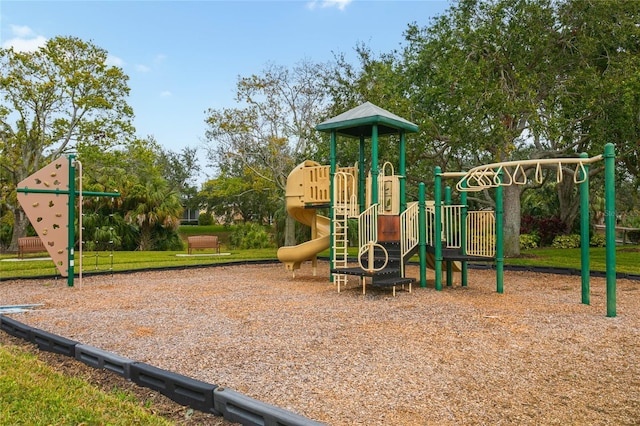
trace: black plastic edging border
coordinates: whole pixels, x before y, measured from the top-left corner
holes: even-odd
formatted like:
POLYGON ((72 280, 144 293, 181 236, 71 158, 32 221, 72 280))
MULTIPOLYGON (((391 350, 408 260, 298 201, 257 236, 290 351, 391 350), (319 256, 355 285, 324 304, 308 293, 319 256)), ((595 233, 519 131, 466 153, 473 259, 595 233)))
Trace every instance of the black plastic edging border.
POLYGON ((0 330, 37 345, 39 349, 72 357, 94 368, 105 369, 120 375, 138 385, 157 391, 178 403, 206 413, 222 416, 227 420, 250 426, 322 426, 323 424, 283 409, 248 397, 240 393, 143 363, 126 358, 29 326, 9 317, 0 314, 0 330))
MULTIPOLYGON (((563 275, 581 275, 581 270, 573 268, 551 267, 520 265, 508 265, 503 265, 503 269, 507 271, 518 271, 538 273, 543 273, 563 275)), ((469 269, 484 270, 496 270, 495 264, 489 263, 481 263, 467 262, 469 269)), ((640 274, 617 272, 615 277, 618 279, 627 279, 640 281, 640 274)), ((606 277, 606 272, 602 271, 590 271, 590 276, 595 277, 606 277)), ((419 265, 418 261, 412 261, 408 264, 415 265, 419 265)), ((319 259, 329 261, 329 257, 319 257, 319 259)), ((349 261, 357 262, 357 258, 350 258, 349 261)))
POLYGON ((120 375, 126 379, 130 379, 130 367, 135 361, 88 345, 78 344, 75 348, 75 359, 97 369, 104 369, 120 375))
POLYGON ((138 385, 160 392, 162 394, 183 405, 187 405, 200 411, 216 414, 214 410, 213 392, 218 386, 197 380, 175 373, 161 369, 145 363, 135 362, 130 365, 130 370, 131 380, 138 385))
MULTIPOLYGON (((111 275, 120 274, 132 274, 140 272, 147 272, 168 270, 185 270, 201 268, 210 268, 231 266, 255 265, 281 263, 276 259, 259 259, 257 260, 246 260, 225 262, 209 264, 186 265, 154 268, 153 267, 122 271, 109 271, 89 272, 83 273, 83 276, 111 275)), ((525 271, 537 273, 547 273, 563 275, 581 275, 581 270, 573 268, 546 267, 519 265, 503 265, 503 270, 514 271, 525 271)), ((39 275, 41 276, 19 277, 10 277, 4 278, 1 280, 26 280, 60 278, 58 275, 39 275)), ((495 265, 491 264, 484 264, 468 262, 469 269, 488 270, 490 269, 495 270, 495 265)), ((640 281, 640 274, 617 272, 615 278, 640 281)), ((607 272, 601 271, 590 271, 590 276, 597 277, 605 277, 607 272)), ((318 259, 328 261, 329 257, 321 256, 318 259)), ((417 262, 408 262, 411 264, 417 264, 417 262)))
POLYGON ((275 406, 268 405, 239 393, 222 387, 217 387, 214 391, 215 411, 222 413, 225 419, 245 425, 258 426, 295 426, 299 425, 312 426, 318 426, 323 424, 311 420, 302 418, 295 414, 275 406))

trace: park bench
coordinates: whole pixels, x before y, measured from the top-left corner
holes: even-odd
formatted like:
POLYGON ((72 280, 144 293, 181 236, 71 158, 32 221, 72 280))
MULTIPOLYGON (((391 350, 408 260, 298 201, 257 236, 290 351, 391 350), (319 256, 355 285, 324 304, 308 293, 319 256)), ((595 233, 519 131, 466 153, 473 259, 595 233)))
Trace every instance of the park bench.
POLYGON ((23 259, 25 253, 35 253, 47 251, 41 239, 37 236, 32 237, 24 237, 18 238, 18 244, 19 258, 23 259))
POLYGON ((187 237, 188 245, 188 254, 192 254, 192 250, 197 249, 206 249, 208 248, 215 249, 217 253, 220 253, 220 247, 219 240, 217 236, 203 235, 205 236, 191 236, 187 237))

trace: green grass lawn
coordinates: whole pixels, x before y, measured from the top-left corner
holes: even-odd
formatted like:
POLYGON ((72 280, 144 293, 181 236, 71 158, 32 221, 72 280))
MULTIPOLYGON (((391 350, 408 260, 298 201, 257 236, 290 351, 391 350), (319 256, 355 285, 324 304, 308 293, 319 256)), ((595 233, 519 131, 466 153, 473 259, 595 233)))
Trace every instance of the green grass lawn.
MULTIPOLYGON (((216 255, 212 249, 194 251, 192 256, 186 256, 186 250, 180 251, 136 251, 130 252, 124 251, 104 252, 84 252, 82 256, 82 272, 88 274, 94 272, 117 271, 128 271, 152 268, 184 267, 251 260, 265 260, 276 259, 276 248, 235 251, 226 249, 223 245, 220 255, 216 255)), ((25 261, 10 261, 17 259, 17 255, 0 255, 0 278, 22 278, 40 276, 54 276, 58 274, 54 264, 48 257, 47 253, 25 255, 25 261)), ((77 251, 74 262, 76 275, 80 267, 80 255, 77 251)))
MULTIPOLYGON (((559 267, 566 268, 581 269, 581 257, 579 248, 569 249, 540 248, 536 249, 522 251, 521 256, 517 258, 509 258, 505 259, 505 264, 510 265, 541 266, 546 267, 559 267)), ((616 271, 621 273, 640 274, 640 246, 632 246, 616 246, 616 271)), ((590 270, 595 271, 606 271, 605 248, 590 248, 590 270)))
POLYGON ((127 393, 115 391, 104 392, 84 381, 57 373, 30 353, 17 346, 0 346, 0 424, 7 425, 129 425, 133 424, 156 425, 169 425, 174 424, 161 417, 152 414, 150 409, 145 409, 138 405, 137 399, 127 393))

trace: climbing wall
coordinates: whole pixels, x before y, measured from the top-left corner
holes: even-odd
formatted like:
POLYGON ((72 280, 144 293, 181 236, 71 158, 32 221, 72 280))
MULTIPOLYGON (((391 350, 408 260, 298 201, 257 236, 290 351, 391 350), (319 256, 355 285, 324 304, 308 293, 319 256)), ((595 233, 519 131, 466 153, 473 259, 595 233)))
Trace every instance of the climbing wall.
POLYGON ((69 216, 68 210, 69 170, 67 158, 59 158, 19 183, 17 187, 29 190, 42 190, 51 191, 51 193, 18 192, 17 197, 31 223, 39 236, 63 278, 68 276, 68 249, 67 245, 69 216))

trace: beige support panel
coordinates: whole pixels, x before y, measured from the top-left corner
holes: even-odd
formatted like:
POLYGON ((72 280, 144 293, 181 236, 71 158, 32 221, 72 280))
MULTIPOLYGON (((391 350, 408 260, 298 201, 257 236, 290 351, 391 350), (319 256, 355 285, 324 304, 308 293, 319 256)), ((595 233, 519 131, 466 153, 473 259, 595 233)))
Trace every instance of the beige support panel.
POLYGON ((400 214, 400 203, 399 190, 400 186, 399 181, 399 176, 395 175, 390 176, 385 176, 380 179, 379 190, 380 194, 379 199, 381 214, 387 214, 396 215, 400 214))
MULTIPOLYGON (((31 223, 39 236, 61 275, 64 277, 68 277, 68 250, 67 246, 68 232, 68 194, 32 193, 17 192, 17 197, 31 223)), ((19 183, 17 188, 68 191, 69 170, 66 158, 59 158, 19 183)))
POLYGON ((328 203, 330 199, 329 189, 330 187, 330 171, 329 166, 319 166, 304 167, 303 172, 303 179, 302 186, 305 192, 304 196, 305 202, 314 204, 319 203, 328 203))

